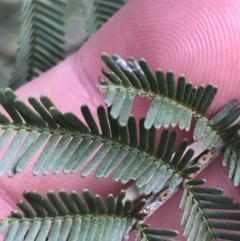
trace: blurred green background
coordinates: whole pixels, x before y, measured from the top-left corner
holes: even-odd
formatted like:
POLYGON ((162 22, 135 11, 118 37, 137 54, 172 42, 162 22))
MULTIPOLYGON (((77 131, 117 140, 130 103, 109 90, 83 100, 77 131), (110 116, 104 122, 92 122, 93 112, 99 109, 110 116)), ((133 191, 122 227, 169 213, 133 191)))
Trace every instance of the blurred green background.
MULTIPOLYGON (((16 56, 19 40, 20 19, 21 5, 23 0, 0 0, 0 87, 4 87, 8 86, 8 82, 10 78, 16 56)), ((85 28, 87 19, 86 12, 84 9, 84 5, 83 0, 68 0, 66 5, 65 26, 64 25, 65 33, 66 49, 67 55, 73 52, 79 48, 83 44, 86 37, 86 33, 85 28)), ((102 0, 88 0, 93 4, 98 1, 104 1, 102 0)), ((116 0, 118 3, 123 0, 116 0)), ((108 0, 110 5, 112 0, 108 0)), ((50 0, 43 0, 46 1, 52 1, 50 0)))

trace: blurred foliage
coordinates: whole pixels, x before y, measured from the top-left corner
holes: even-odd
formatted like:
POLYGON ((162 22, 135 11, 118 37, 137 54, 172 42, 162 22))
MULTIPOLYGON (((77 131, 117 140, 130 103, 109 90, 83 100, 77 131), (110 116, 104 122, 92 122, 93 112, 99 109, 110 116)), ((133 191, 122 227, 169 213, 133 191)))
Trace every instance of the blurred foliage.
MULTIPOLYGON (((65 25, 65 33, 66 51, 67 55, 68 55, 77 50, 82 45, 89 35, 87 28, 89 27, 89 21, 93 26, 95 22, 96 24, 95 32, 100 26, 98 21, 99 17, 98 9, 100 5, 100 14, 105 13, 106 15, 105 17, 100 16, 101 20, 104 18, 104 21, 101 21, 101 25, 109 19, 113 15, 114 11, 118 10, 116 7, 117 6, 121 7, 127 0, 119 0, 119 3, 114 3, 113 1, 109 1, 109 8, 105 0, 89 0, 88 11, 86 11, 86 1, 82 0, 68 0, 66 8, 65 25), (90 22, 89 17, 93 19, 90 22), (104 6, 105 10, 101 6, 104 6), (113 5, 116 5, 114 8, 113 5)), ((19 40, 20 18, 21 5, 23 0, 1 0, 0 3, 0 87, 4 87, 8 86, 8 81, 10 80, 13 69, 14 63, 16 56, 19 40)))

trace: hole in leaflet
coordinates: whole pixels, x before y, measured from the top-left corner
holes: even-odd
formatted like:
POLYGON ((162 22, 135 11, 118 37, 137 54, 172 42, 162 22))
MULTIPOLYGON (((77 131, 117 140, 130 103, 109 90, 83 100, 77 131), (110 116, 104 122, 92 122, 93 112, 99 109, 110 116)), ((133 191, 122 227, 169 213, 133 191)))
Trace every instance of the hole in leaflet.
POLYGON ((203 165, 207 163, 209 161, 210 157, 206 154, 205 154, 199 158, 198 163, 199 165, 203 165))
POLYGON ((209 158, 210 159, 214 157, 215 153, 214 149, 209 151, 208 150, 207 155, 209 158))
POLYGON ((166 190, 164 191, 163 192, 159 194, 159 200, 163 201, 166 200, 167 196, 168 198, 169 192, 166 190))

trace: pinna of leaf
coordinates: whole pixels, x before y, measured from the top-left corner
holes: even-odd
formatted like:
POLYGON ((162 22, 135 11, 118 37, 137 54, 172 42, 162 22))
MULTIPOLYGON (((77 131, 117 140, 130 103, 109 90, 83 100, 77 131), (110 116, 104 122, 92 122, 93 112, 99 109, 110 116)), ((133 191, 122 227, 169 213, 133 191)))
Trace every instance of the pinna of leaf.
POLYGON ((103 201, 102 197, 98 195, 94 196, 86 189, 82 192, 82 197, 74 191, 69 194, 62 189, 57 196, 52 190, 48 192, 46 197, 35 191, 26 191, 23 195, 26 201, 21 200, 16 204, 23 212, 14 211, 10 216, 3 218, 0 224, 0 233, 9 227, 6 236, 6 240, 10 241, 15 240, 26 240, 53 241, 57 240, 66 241, 64 240, 73 241, 75 240, 88 241, 100 240, 105 241, 128 239, 128 234, 136 222, 135 228, 139 231, 136 240, 154 240, 162 241, 167 240, 171 241, 166 237, 172 237, 177 236, 178 232, 174 230, 149 228, 149 225, 143 224, 141 221, 147 214, 141 211, 145 204, 145 200, 142 200, 133 207, 132 201, 128 200, 124 202, 125 193, 123 190, 116 198, 110 193, 106 199, 107 205, 103 201))
MULTIPOLYGON (((155 77, 145 60, 140 60, 138 64, 133 58, 129 58, 128 64, 117 55, 111 56, 103 54, 102 59, 112 71, 103 70, 104 75, 114 84, 104 81, 100 83, 99 88, 107 92, 105 99, 106 104, 110 107, 107 114, 103 106, 97 107, 98 122, 96 122, 87 106, 82 106, 81 111, 85 119, 85 123, 71 112, 61 113, 48 97, 41 96, 40 101, 33 97, 29 97, 29 102, 33 109, 29 107, 22 101, 9 89, 0 91, 0 102, 8 115, 1 113, 0 122, 2 133, 0 140, 0 147, 10 144, 6 151, 0 164, 0 172, 2 176, 8 169, 8 175, 12 176, 24 170, 38 150, 42 149, 40 155, 33 168, 33 175, 42 173, 46 175, 51 171, 56 175, 61 169, 66 174, 78 171, 82 168, 81 175, 86 178, 96 168, 95 176, 99 178, 106 177, 114 171, 114 180, 125 183, 132 179, 136 180, 136 186, 144 189, 145 194, 153 193, 146 205, 142 201, 134 210, 141 213, 134 223, 139 222, 145 213, 140 212, 157 203, 156 198, 159 193, 162 199, 166 198, 164 191, 173 193, 181 187, 181 183, 186 179, 192 178, 208 164, 207 160, 214 160, 216 150, 226 149, 224 163, 230 159, 230 172, 235 184, 239 184, 239 137, 237 133, 240 124, 234 124, 240 113, 240 108, 236 106, 237 102, 233 101, 226 105, 216 116, 209 120, 204 116, 218 89, 212 85, 194 88, 191 83, 185 83, 185 77, 179 76, 176 91, 173 72, 168 72, 165 77, 162 71, 158 70, 155 77), (162 132, 157 148, 156 129, 163 125, 165 127, 178 125, 182 129, 189 129, 192 117, 198 118, 193 137, 206 149, 213 149, 208 152, 211 157, 205 158, 205 154, 195 162, 193 158, 194 150, 187 148, 188 140, 183 140, 174 154, 177 132, 165 130, 162 132), (138 126, 134 117, 130 115, 133 100, 136 94, 153 99, 146 118, 141 118, 138 126), (96 154, 89 160, 91 153, 96 154)), ((1 231, 10 225, 6 240, 12 240, 16 237, 24 237, 35 232, 39 240, 44 240, 55 235, 49 233, 52 219, 56 220, 56 215, 52 217, 54 208, 66 218, 67 213, 56 197, 48 194, 49 201, 33 193, 23 194, 38 215, 45 217, 43 222, 34 223, 33 230, 28 228, 32 220, 27 220, 18 213, 13 214, 10 218, 2 222, 0 226, 1 231), (39 203, 35 203, 36 199, 46 201, 39 203), (17 217, 22 221, 15 221, 17 217)), ((145 224, 135 225, 138 230, 138 238, 145 240, 170 240, 160 235, 173 236, 177 233, 171 231, 146 229, 145 224)), ((55 229, 66 234, 62 240, 69 240, 67 234, 77 235, 74 227, 79 227, 81 220, 72 218, 63 223, 56 222, 55 229)), ((76 204, 65 192, 58 195, 71 213, 77 211, 73 206, 83 204, 78 197, 76 204)), ((100 221, 93 216, 93 220, 81 223, 88 226, 91 240, 95 238, 94 231, 104 228, 96 224, 100 221)), ((99 206, 98 211, 102 213, 105 209, 99 197, 95 199, 91 197, 86 202, 91 205, 92 215, 96 214, 94 210, 95 200, 99 206)), ((123 197, 120 193, 119 211, 124 210, 129 213, 133 205, 127 200, 123 209, 123 197)), ((19 206, 30 219, 36 214, 20 201, 19 206)), ((187 233, 189 240, 196 236, 195 227, 187 233)), ((120 234, 125 233, 120 221, 117 223, 120 234)), ((202 236, 206 241, 211 232, 207 230, 202 236)), ((224 238, 231 240, 237 236, 228 235, 224 238)), ((230 229, 236 226, 230 224, 230 229)))
POLYGON ((35 77, 51 68, 66 57, 65 48, 65 42, 64 38, 65 32, 62 28, 65 24, 64 18, 67 1, 32 1, 25 0, 21 1, 22 7, 20 14, 21 23, 19 43, 17 54, 11 78, 8 86, 15 90, 25 82, 31 80, 35 77))
POLYGON ((0 175, 3 175, 8 168, 8 175, 11 177, 24 171, 38 150, 44 146, 32 169, 34 176, 42 172, 46 176, 51 170, 55 175, 62 169, 66 175, 77 171, 84 166, 81 172, 82 177, 87 177, 96 166, 95 178, 106 178, 114 171, 113 176, 114 180, 126 183, 132 179, 136 179, 136 183, 139 188, 144 187, 145 194, 154 193, 158 192, 168 181, 172 190, 183 178, 201 169, 197 166, 188 165, 194 153, 192 149, 186 150, 188 143, 187 139, 183 140, 174 157, 172 157, 176 145, 177 137, 177 132, 165 130, 162 132, 159 142, 156 136, 156 129, 152 128, 148 130, 144 128, 144 119, 140 119, 138 127, 134 117, 130 117, 127 127, 122 127, 106 113, 104 107, 99 106, 97 110, 100 128, 99 128, 87 106, 82 106, 81 111, 85 119, 86 125, 71 112, 61 113, 47 96, 41 96, 40 101, 30 96, 29 101, 35 110, 30 109, 26 104, 16 97, 10 88, 0 92, 0 101, 12 120, 3 113, 0 117, 0 123, 3 131, 0 140, 0 147, 3 148, 11 137, 15 137, 5 152, 2 160, 0 163, 0 175), (89 159, 90 155, 95 152, 95 154, 89 159), (12 103, 8 106, 6 103, 12 103))
POLYGON ((111 85, 108 81, 100 82, 99 89, 106 92, 105 102, 107 106, 112 106, 111 115, 114 119, 118 118, 121 126, 126 125, 129 118, 134 98, 138 95, 152 99, 152 102, 148 112, 144 124, 144 126, 147 130, 153 126, 158 129, 162 126, 166 128, 170 126, 170 125, 174 127, 177 125, 182 129, 190 130, 192 116, 198 119, 204 117, 217 92, 217 88, 211 84, 206 86, 195 87, 190 83, 186 83, 185 76, 181 76, 178 78, 176 90, 175 87, 175 81, 173 73, 170 71, 165 75, 161 69, 158 69, 154 75, 146 60, 142 59, 138 62, 133 58, 129 58, 126 63, 120 56, 116 55, 110 56, 104 52, 101 57, 105 63, 110 69, 110 71, 103 69, 103 73, 111 83, 111 85))
POLYGON ((226 240, 240 240, 240 235, 234 231, 239 231, 240 227, 240 213, 235 211, 240 210, 240 203, 234 203, 232 198, 222 195, 224 190, 217 188, 213 188, 202 186, 205 182, 205 180, 192 180, 185 183, 184 188, 184 193, 181 201, 180 208, 185 210, 181 221, 181 225, 185 227, 184 236, 188 238, 187 241, 201 241, 218 240, 218 238, 226 240))
POLYGON ((0 224, 0 232, 4 231, 10 224, 10 227, 7 231, 6 240, 39 240, 43 241, 47 239, 49 241, 63 240, 74 241, 74 240, 89 241, 97 240, 101 241, 122 240, 122 238, 128 238, 129 231, 137 220, 141 220, 146 214, 140 212, 145 203, 144 199, 133 207, 133 203, 129 200, 124 203, 122 201, 125 196, 125 192, 123 190, 116 199, 111 193, 107 198, 107 206, 103 201, 102 197, 98 195, 94 196, 86 189, 82 192, 82 197, 74 191, 68 194, 66 191, 62 190, 57 194, 52 191, 47 192, 47 198, 35 191, 25 191, 23 195, 26 201, 21 200, 17 204, 22 212, 14 211, 9 217, 3 218, 0 224))

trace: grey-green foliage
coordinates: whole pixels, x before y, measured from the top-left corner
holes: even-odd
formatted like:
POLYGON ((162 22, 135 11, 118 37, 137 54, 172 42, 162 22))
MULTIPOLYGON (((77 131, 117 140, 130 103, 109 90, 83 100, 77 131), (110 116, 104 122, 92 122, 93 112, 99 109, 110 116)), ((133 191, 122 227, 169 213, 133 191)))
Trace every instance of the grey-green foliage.
MULTIPOLYGON (((23 0, 20 15, 21 25, 19 35, 19 43, 12 75, 9 81, 9 88, 16 89, 21 85, 39 75, 39 74, 48 70, 66 57, 66 51, 65 41, 66 29, 64 28, 65 22, 65 6, 69 3, 65 0, 53 0, 49 1, 35 0, 23 0)), ((85 39, 87 39, 114 15, 128 0, 119 0, 115 1, 103 0, 92 0, 94 1, 83 0, 83 6, 86 16, 86 34, 85 39)))
POLYGON ((166 129, 171 124, 173 127, 177 125, 182 129, 190 130, 190 128, 192 117, 201 118, 205 115, 217 91, 216 87, 210 84, 205 87, 201 86, 197 88, 193 87, 191 83, 186 83, 185 77, 181 75, 178 79, 177 86, 175 89, 175 81, 173 73, 170 71, 165 75, 161 69, 156 70, 156 76, 152 71, 146 60, 142 59, 138 62, 133 58, 128 58, 127 63, 119 56, 117 55, 110 56, 105 53, 102 54, 102 58, 111 71, 103 69, 103 73, 107 78, 107 80, 100 81, 99 89, 106 92, 105 102, 107 106, 112 106, 111 115, 114 119, 119 119, 119 123, 123 126, 126 125, 131 111, 133 102, 136 96, 140 96, 152 99, 152 101, 144 123, 145 128, 148 129, 152 127, 159 128, 163 125, 166 129))
POLYGON ((83 0, 83 5, 85 10, 86 16, 86 25, 85 30, 86 28, 86 39, 87 39, 92 35, 105 23, 109 20, 109 18, 113 16, 128 0, 90 0, 92 1, 87 0, 83 0))
POLYGON ((183 197, 181 201, 180 208, 185 210, 182 218, 181 225, 185 227, 184 236, 187 237, 187 241, 215 241, 219 239, 230 240, 236 241, 240 240, 240 235, 234 231, 240 231, 240 213, 235 211, 240 209, 240 203, 234 203, 232 198, 222 195, 223 191, 222 189, 200 186, 206 182, 203 180, 192 180, 186 183, 184 192, 183 197))
POLYGON ((227 144, 225 148, 226 148, 224 155, 223 164, 225 166, 229 164, 229 178, 235 179, 234 180, 234 185, 238 186, 240 183, 240 144, 239 135, 237 134, 235 134, 231 140, 227 144))
POLYGON ((56 65, 59 61, 63 60, 65 56, 65 42, 64 38, 65 32, 63 28, 64 24, 64 13, 66 4, 65 0, 53 0, 49 1, 35 0, 22 0, 22 9, 20 14, 21 22, 20 34, 18 50, 11 78, 9 82, 9 86, 14 89, 15 89, 25 82, 30 80, 34 77, 56 65))
POLYGON ((113 241, 120 241, 124 238, 128 238, 128 234, 130 230, 135 222, 143 219, 146 214, 140 212, 145 203, 145 199, 141 201, 133 207, 133 203, 127 199, 124 203, 125 192, 123 190, 116 199, 111 193, 107 198, 107 206, 99 195, 93 196, 88 190, 84 190, 81 196, 74 191, 69 193, 62 190, 57 194, 50 190, 45 197, 35 191, 31 192, 27 191, 23 194, 25 201, 21 200, 16 204, 23 212, 14 211, 10 216, 3 218, 0 224, 0 233, 7 231, 4 241, 19 241, 23 240, 27 241, 31 241, 35 240, 40 241, 66 241, 64 240, 72 241, 76 240, 87 241, 113 241))
POLYGON ((230 159, 229 177, 234 179, 234 184, 239 186, 240 182, 240 141, 238 132, 240 128, 239 120, 236 124, 235 122, 240 114, 240 108, 237 104, 237 100, 233 100, 228 103, 221 111, 210 120, 206 118, 198 120, 195 127, 194 134, 194 139, 202 143, 204 149, 210 149, 215 148, 220 145, 225 145, 225 150, 223 164, 225 167, 229 162, 230 159))
POLYGON ((168 229, 166 229, 152 228, 148 225, 144 223, 137 223, 136 225, 137 233, 135 241, 140 241, 138 240, 147 241, 175 241, 171 238, 170 240, 170 237, 176 237, 178 234, 178 232, 174 230, 168 229))
MULTIPOLYGON (((177 132, 164 130, 158 143, 156 138, 157 134, 156 128, 160 117, 162 125, 166 126, 179 124, 180 128, 189 129, 192 115, 199 119, 193 136, 206 147, 207 136, 211 137, 207 147, 226 146, 225 159, 224 163, 231 159, 231 168, 235 171, 238 159, 233 152, 238 152, 239 147, 238 124, 229 127, 239 115, 239 108, 234 109, 236 105, 236 100, 231 102, 210 121, 204 116, 217 90, 213 85, 195 88, 182 77, 178 79, 177 89, 175 92, 174 78, 171 72, 165 76, 160 69, 154 77, 146 61, 142 60, 138 63, 133 59, 129 58, 129 66, 119 57, 115 55, 111 57, 104 53, 103 58, 112 72, 102 70, 109 80, 100 83, 100 88, 107 91, 105 101, 110 108, 106 111, 101 105, 97 109, 98 121, 95 121, 88 107, 82 106, 81 111, 84 118, 84 122, 71 112, 61 113, 47 96, 41 96, 40 101, 33 97, 29 97, 30 108, 9 89, 0 91, 0 103, 7 113, 0 112, 0 121, 1 132, 0 141, 0 149, 7 147, 0 163, 0 174, 3 175, 8 169, 8 175, 12 176, 23 171, 38 151, 42 150, 32 170, 34 175, 41 173, 45 175, 51 171, 55 174, 62 170, 67 174, 81 170, 81 176, 86 177, 96 168, 95 177, 100 178, 106 177, 114 171, 113 176, 114 180, 125 183, 134 178, 138 187, 144 187, 145 194, 157 193, 167 186, 171 193, 186 178, 190 178, 205 165, 205 158, 198 160, 195 166, 191 160, 194 154, 192 149, 187 150, 188 140, 182 140, 177 150, 174 150, 177 138, 177 132), (133 99, 138 93, 153 100, 146 119, 142 118, 137 125, 135 118, 130 113, 133 99), (216 142, 210 131, 215 131, 214 135, 219 136, 216 142), (186 109, 189 114, 185 119, 186 109), (110 85, 109 79, 115 85, 110 85), (164 107, 169 109, 164 113, 164 107), (202 126, 206 122, 206 127, 202 126)), ((52 192, 48 192, 48 200, 35 192, 25 192, 24 197, 32 207, 21 201, 17 204, 25 215, 15 212, 1 222, 0 230, 10 226, 6 240, 22 240, 26 234, 31 241, 34 234, 37 240, 45 240, 48 236, 55 240, 57 234, 64 240, 74 240, 77 234, 88 235, 86 240, 98 239, 99 229, 101 229, 102 240, 106 240, 105 235, 114 235, 114 239, 123 237, 124 232, 134 225, 132 221, 126 229, 127 221, 112 221, 118 229, 104 229, 100 224, 108 221, 100 220, 99 212, 105 214, 107 210, 99 197, 94 198, 87 192, 83 195, 88 207, 89 211, 84 211, 86 215, 82 219, 69 216, 69 212, 74 215, 81 209, 72 197, 63 192, 59 193, 62 205, 52 192), (87 222, 89 226, 82 228, 87 222), (77 205, 78 210, 72 207, 77 205)), ((230 240, 239 240, 239 234, 217 232, 214 228, 218 228, 230 230, 238 230, 240 225, 231 221, 239 220, 239 215, 228 210, 240 210, 240 204, 235 204, 232 199, 221 195, 223 190, 196 186, 205 183, 201 180, 193 180, 187 182, 181 205, 185 209, 182 223, 186 228, 184 233, 188 240, 213 241, 218 237, 230 240), (206 209, 224 209, 226 212, 207 212, 206 209), (211 220, 219 218, 219 222, 211 220)), ((139 230, 136 240, 171 240, 167 236, 173 236, 177 233, 170 230, 160 230, 148 228, 145 224, 135 227, 139 230)), ((141 211, 147 210, 144 201, 139 203, 132 212, 132 203, 128 200, 123 207, 121 201, 117 201, 116 212, 131 215, 136 214, 134 222, 144 217, 147 213, 141 211)), ((208 161, 214 154, 214 150, 206 153, 208 161)), ((122 192, 117 200, 124 199, 122 192)), ((233 178, 238 181, 238 173, 233 178)))
POLYGON ((42 150, 34 165, 32 171, 34 175, 41 173, 45 175, 52 171, 55 174, 62 170, 67 174, 75 172, 84 167, 81 172, 82 177, 88 176, 96 166, 95 177, 100 178, 107 178, 114 170, 113 177, 114 180, 126 183, 132 178, 136 179, 136 184, 139 188, 144 187, 145 193, 158 192, 168 181, 172 190, 184 178, 200 169, 199 165, 190 165, 189 163, 194 153, 192 149, 185 151, 188 144, 186 139, 182 141, 174 157, 172 158, 177 138, 177 132, 163 131, 159 142, 156 137, 156 128, 146 130, 143 125, 144 119, 140 120, 138 130, 136 121, 134 117, 129 118, 128 126, 124 127, 119 126, 117 120, 112 119, 105 111, 104 107, 99 106, 97 110, 98 118, 98 122, 96 122, 87 106, 82 106, 81 111, 85 120, 86 124, 71 112, 61 113, 47 96, 41 96, 40 101, 33 97, 29 97, 29 103, 32 105, 33 109, 29 107, 22 101, 8 88, 0 92, 0 103, 8 114, 0 113, 0 126, 2 130, 0 141, 0 147, 1 151, 7 144, 8 146, 0 163, 0 177, 8 170, 8 176, 12 177, 17 173, 23 172, 37 152, 42 150))
POLYGON ((112 107, 110 113, 113 119, 118 119, 121 126, 125 126, 128 122, 134 99, 138 95, 152 100, 151 104, 144 122, 144 127, 149 130, 153 125, 156 129, 162 126, 166 128, 170 125, 174 128, 177 124, 181 129, 189 130, 193 116, 198 120, 194 131, 194 139, 202 143, 203 148, 210 150, 221 146, 225 146, 225 154, 223 164, 227 165, 230 159, 230 164, 229 177, 234 179, 234 185, 240 185, 240 148, 238 131, 240 128, 240 123, 234 123, 240 115, 240 107, 236 107, 238 101, 234 100, 228 104, 215 116, 210 121, 205 115, 218 89, 210 84, 205 87, 201 86, 194 89, 191 83, 185 83, 185 76, 179 76, 176 88, 175 85, 174 74, 170 71, 165 75, 159 68, 154 75, 147 62, 142 58, 138 63, 135 59, 129 58, 126 63, 120 56, 116 55, 110 56, 105 53, 101 57, 111 71, 103 69, 103 73, 108 79, 100 79, 99 89, 106 92, 105 101, 106 105, 112 107))

